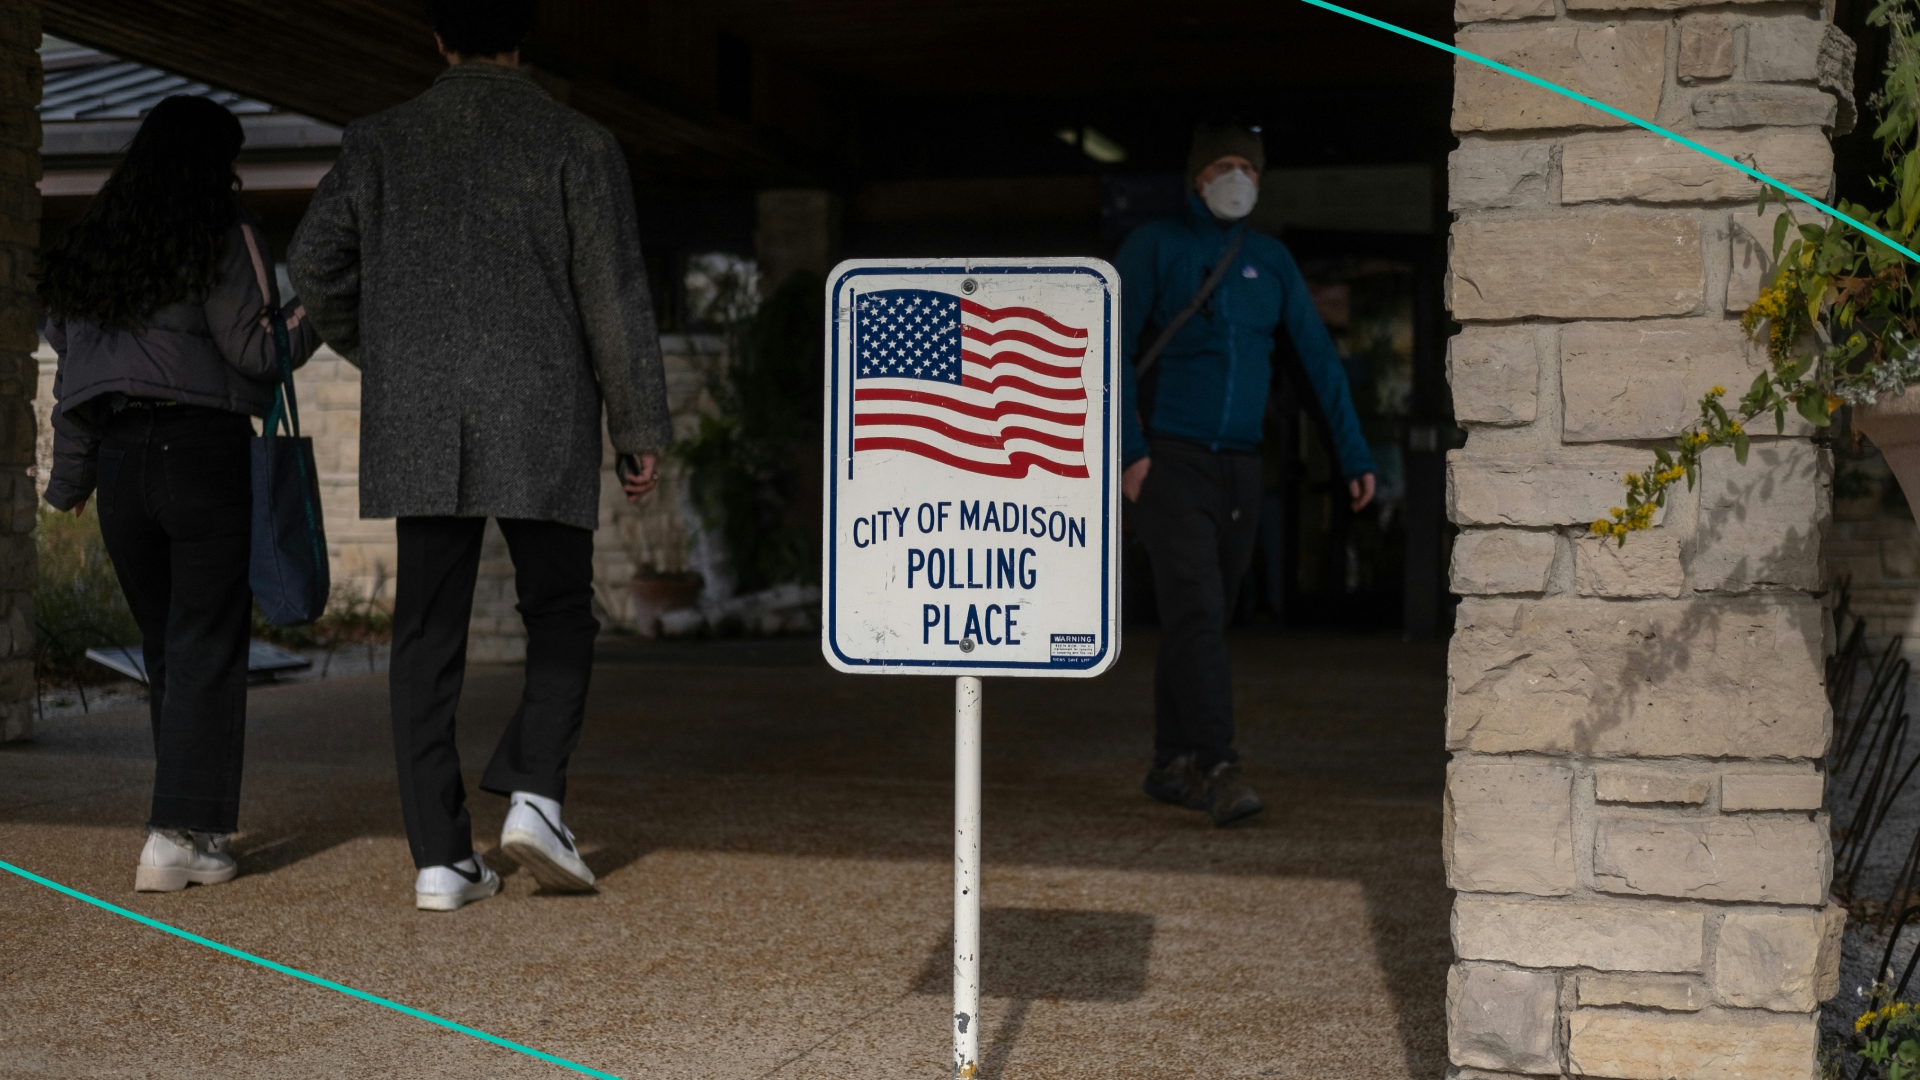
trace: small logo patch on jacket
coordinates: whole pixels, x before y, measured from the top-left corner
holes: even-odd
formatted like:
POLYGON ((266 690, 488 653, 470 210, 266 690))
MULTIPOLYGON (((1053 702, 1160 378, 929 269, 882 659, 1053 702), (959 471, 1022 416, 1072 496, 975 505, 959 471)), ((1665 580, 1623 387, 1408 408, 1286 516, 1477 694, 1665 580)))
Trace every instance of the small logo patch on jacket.
POLYGON ((1252 265, 1247 265, 1242 268, 1242 274, 1244 278, 1251 279, 1255 279, 1260 276, 1256 267, 1252 265))

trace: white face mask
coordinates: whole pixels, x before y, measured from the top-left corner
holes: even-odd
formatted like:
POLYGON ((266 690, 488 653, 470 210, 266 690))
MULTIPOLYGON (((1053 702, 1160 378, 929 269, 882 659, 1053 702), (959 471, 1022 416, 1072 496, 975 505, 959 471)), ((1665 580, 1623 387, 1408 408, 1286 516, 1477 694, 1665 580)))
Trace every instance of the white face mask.
POLYGON ((1218 218, 1229 221, 1235 221, 1247 216, 1254 207, 1258 196, 1258 188, 1254 179, 1241 169, 1236 168, 1228 171, 1204 185, 1201 190, 1202 199, 1212 213, 1218 218))

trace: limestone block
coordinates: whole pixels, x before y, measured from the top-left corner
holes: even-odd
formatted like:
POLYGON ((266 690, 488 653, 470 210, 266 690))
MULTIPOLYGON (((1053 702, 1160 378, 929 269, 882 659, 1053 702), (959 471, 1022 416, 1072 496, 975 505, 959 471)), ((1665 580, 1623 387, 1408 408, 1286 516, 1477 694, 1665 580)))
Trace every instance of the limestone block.
POLYGON ((296 377, 296 387, 303 413, 338 408, 359 409, 362 388, 358 383, 330 378, 309 383, 306 379, 296 377))
MULTIPOLYGON (((1598 11, 1621 11, 1644 10, 1668 11, 1707 6, 1721 6, 1729 0, 1566 0, 1566 7, 1569 12, 1598 11)), ((1735 4, 1758 4, 1771 2, 1771 0, 1730 0, 1735 4)))
MULTIPOLYGON (((1696 92, 1691 105, 1695 125, 1702 128, 1726 128, 1767 126, 1832 128, 1837 118, 1837 101, 1830 93, 1811 87, 1789 85, 1741 84, 1713 86, 1696 92)), ((1823 191, 1807 191, 1810 196, 1823 197, 1823 191)))
POLYGON ((1570 893, 1576 885, 1571 828, 1572 771, 1564 766, 1518 764, 1505 760, 1456 759, 1449 765, 1443 840, 1450 886, 1458 890, 1551 895, 1570 893))
POLYGON ((1819 73, 1819 56, 1829 24, 1817 19, 1788 17, 1754 20, 1744 24, 1744 79, 1753 82, 1814 82, 1819 73))
POLYGON ((1447 994, 1449 1057, 1457 1065, 1528 1073, 1559 1072, 1556 1036, 1558 977, 1550 972, 1519 971, 1478 964, 1456 964, 1449 970, 1447 994))
POLYGON ((1880 567, 1887 578, 1908 579, 1920 576, 1920 541, 1906 540, 1887 540, 1880 543, 1880 567))
POLYGON ((1736 461, 1731 448, 1712 448, 1702 456, 1696 537, 1690 567, 1695 590, 1742 591, 1765 588, 1818 590, 1824 587, 1825 577, 1820 558, 1821 530, 1830 509, 1832 464, 1829 452, 1808 442, 1792 440, 1753 446, 1744 467, 1736 461))
POLYGON ((1451 210, 1494 209, 1545 203, 1554 159, 1554 145, 1544 142, 1492 142, 1468 139, 1449 155, 1448 199, 1451 210))
POLYGON ((1573 1074, 1636 1080, 1804 1080, 1817 1075, 1815 1064, 1818 1030, 1816 1017, 1719 1010, 1676 1013, 1629 1009, 1600 1009, 1580 1007, 1571 1013, 1568 1034, 1569 1069, 1573 1074))
MULTIPOLYGON (((1460 525, 1587 526, 1623 500, 1623 476, 1645 467, 1647 455, 1630 451, 1596 449, 1582 453, 1514 460, 1480 458, 1459 450, 1449 453, 1447 500, 1449 519, 1460 525)), ((1664 520, 1664 508, 1654 521, 1664 520)))
POLYGON ((1579 976, 1577 984, 1577 1001, 1580 1006, 1598 1007, 1622 1005, 1684 1012, 1699 1011, 1706 1003, 1705 988, 1692 979, 1654 976, 1600 974, 1579 976))
POLYGON ((1593 859, 1594 887, 1604 892, 1697 899, 1812 905, 1824 903, 1831 867, 1831 849, 1823 816, 1818 820, 1723 816, 1704 818, 1656 817, 1602 812, 1598 819, 1593 859))
POLYGON ((1825 777, 1817 772, 1773 773, 1749 773, 1738 772, 1724 774, 1721 778, 1721 811, 1728 812, 1766 810, 1816 810, 1821 809, 1825 777))
POLYGON ((526 652, 526 642, 524 636, 515 636, 510 629, 504 629, 497 634, 484 634, 476 629, 471 631, 468 657, 469 663, 518 663, 524 661, 526 652))
POLYGON ((0 742, 8 742, 32 737, 34 730, 35 706, 34 701, 34 662, 31 658, 22 657, 0 661, 0 742))
POLYGON ((1834 134, 1843 135, 1852 131, 1857 121, 1857 107, 1854 96, 1854 69, 1857 56, 1857 46, 1848 35, 1835 26, 1828 25, 1823 36, 1816 66, 1815 82, 1822 88, 1834 94, 1838 100, 1834 134))
MULTIPOLYGON (((1631 22, 1617 25, 1557 25, 1505 32, 1461 32, 1455 41, 1463 49, 1573 89, 1636 116, 1655 116, 1662 91, 1667 23, 1631 22)), ((1456 60, 1452 126, 1455 132, 1578 127, 1621 127, 1626 122, 1474 62, 1456 60)))
POLYGON ((1584 901, 1533 901, 1493 898, 1462 893, 1456 897, 1452 918, 1452 934, 1456 955, 1463 959, 1498 961, 1534 968, 1581 967, 1605 971, 1700 972, 1705 964, 1705 916, 1702 910, 1668 906, 1584 901))
POLYGON ((1532 327, 1469 327, 1448 341, 1448 375, 1455 405, 1455 419, 1461 422, 1508 426, 1530 423, 1536 418, 1539 363, 1532 327))
MULTIPOLYGON (((30 532, 18 531, 10 527, 0 530, 0 590, 30 590, 35 586, 37 555, 34 539, 30 532)), ((34 519, 31 515, 21 514, 21 524, 30 524, 34 519)))
POLYGON ((35 464, 37 447, 37 424, 33 403, 23 396, 13 397, 0 397, 0 467, 32 468, 35 464))
POLYGON ((1581 753, 1603 756, 1687 756, 1813 759, 1825 752, 1831 717, 1824 690, 1823 615, 1818 602, 1800 594, 1767 597, 1709 597, 1622 603, 1573 597, 1530 599, 1466 598, 1459 606, 1449 659, 1448 746, 1455 751, 1581 753))
POLYGON ((1576 590, 1580 595, 1623 598, 1632 597, 1679 597, 1684 591, 1684 574, 1681 562, 1681 546, 1678 536, 1664 528, 1633 534, 1623 546, 1612 538, 1588 535, 1576 538, 1574 546, 1576 590))
POLYGON ((1682 21, 1677 73, 1682 81, 1725 78, 1733 73, 1734 43, 1731 23, 1723 16, 1711 15, 1689 18, 1682 21))
POLYGON ((1727 914, 1721 926, 1713 957, 1713 986, 1722 1004, 1787 1012, 1810 1012, 1818 1006, 1817 991, 1821 945, 1825 928, 1825 911, 1787 912, 1755 912, 1737 911, 1727 914))
POLYGON ((1468 529, 1461 532, 1452 548, 1451 591, 1465 595, 1486 595, 1506 593, 1540 593, 1546 590, 1556 546, 1556 538, 1552 533, 1505 529, 1468 529))
MULTIPOLYGON (((1582 135, 1568 139, 1562 149, 1562 204, 1616 200, 1664 202, 1756 201, 1761 183, 1682 144, 1650 133, 1635 132, 1582 135)), ((1787 131, 1702 133, 1695 141, 1760 170, 1797 189, 1810 192, 1825 191, 1832 183, 1833 153, 1826 135, 1811 128, 1787 131)))
POLYGON ((1618 765, 1600 765, 1595 767, 1596 799, 1602 803, 1700 804, 1705 802, 1711 790, 1711 777, 1705 774, 1644 766, 1618 765))
POLYGON ((1765 366, 1763 350, 1751 345, 1737 321, 1718 317, 1606 323, 1580 323, 1564 326, 1561 335, 1561 371, 1564 408, 1563 437, 1568 442, 1657 439, 1674 437, 1697 418, 1699 398, 1717 384, 1726 388, 1736 400, 1765 366))
POLYGON ((1460 321, 1517 319, 1532 316, 1559 318, 1630 318, 1693 313, 1705 294, 1700 224, 1691 216, 1617 210, 1608 213, 1521 218, 1501 221, 1467 220, 1454 223, 1447 289, 1449 307, 1460 321))
POLYGON ((1454 22, 1463 24, 1480 21, 1503 20, 1542 17, 1551 18, 1556 14, 1553 0, 1454 0, 1454 22))
POLYGON ((1816 966, 1815 998, 1824 1003, 1838 994, 1840 987, 1840 968, 1842 957, 1843 938, 1848 911, 1837 903, 1829 903, 1822 911, 1822 938, 1816 966))

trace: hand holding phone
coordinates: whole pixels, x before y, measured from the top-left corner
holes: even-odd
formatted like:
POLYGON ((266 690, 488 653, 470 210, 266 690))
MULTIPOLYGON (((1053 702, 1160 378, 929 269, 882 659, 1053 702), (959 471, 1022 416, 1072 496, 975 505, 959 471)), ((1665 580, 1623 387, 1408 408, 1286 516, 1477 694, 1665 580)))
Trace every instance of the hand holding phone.
POLYGON ((650 453, 636 455, 624 453, 616 457, 616 471, 629 504, 637 503, 639 499, 653 491, 658 482, 658 455, 650 453))

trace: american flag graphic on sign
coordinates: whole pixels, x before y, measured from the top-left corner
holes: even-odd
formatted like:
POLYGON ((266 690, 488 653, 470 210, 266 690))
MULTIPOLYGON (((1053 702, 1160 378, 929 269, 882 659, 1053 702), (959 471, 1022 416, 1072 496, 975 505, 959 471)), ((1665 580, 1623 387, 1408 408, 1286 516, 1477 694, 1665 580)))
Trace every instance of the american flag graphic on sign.
POLYGON ((988 307, 949 293, 899 288, 867 293, 856 298, 853 450, 897 450, 917 454, 969 472, 1004 478, 1024 478, 1033 467, 1066 477, 1089 477, 1083 446, 1088 402, 1082 369, 1089 334, 1028 306, 988 307))

